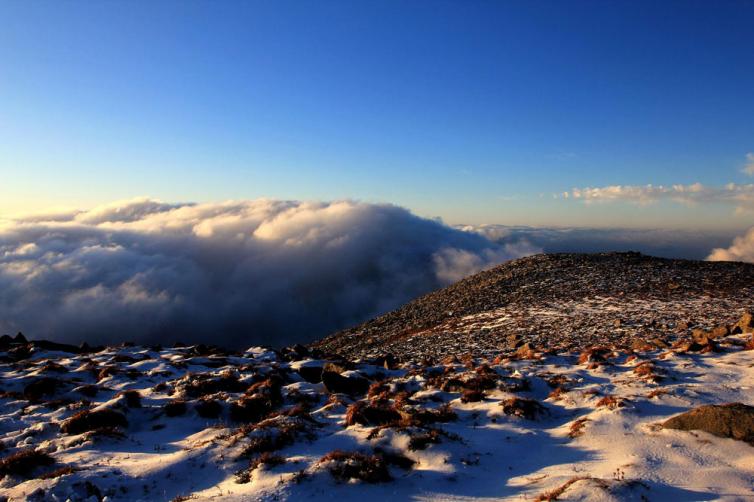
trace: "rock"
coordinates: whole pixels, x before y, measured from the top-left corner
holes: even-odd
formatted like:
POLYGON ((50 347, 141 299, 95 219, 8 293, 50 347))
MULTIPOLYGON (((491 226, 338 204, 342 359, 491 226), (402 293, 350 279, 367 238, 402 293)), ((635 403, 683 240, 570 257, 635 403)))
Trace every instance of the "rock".
POLYGON ((754 332, 754 315, 750 312, 745 312, 741 318, 733 327, 730 334, 736 334, 754 332))
POLYGON ((350 395, 362 395, 366 393, 370 385, 369 380, 363 377, 351 376, 345 377, 336 372, 328 371, 326 366, 322 373, 322 382, 329 393, 342 393, 350 395))
POLYGON ((692 332, 692 340, 696 343, 700 345, 707 345, 711 337, 710 337, 708 332, 704 330, 700 329, 694 329, 692 332))
POLYGON ((322 381, 323 366, 317 365, 301 365, 296 371, 303 379, 310 383, 318 383, 322 381))
POLYGON ((722 405, 708 405, 699 407, 677 416, 671 418, 662 424, 664 428, 688 431, 693 430, 700 430, 718 436, 744 441, 754 446, 754 407, 738 403, 730 403, 722 405))
POLYGON ((721 338, 726 336, 730 334, 730 330, 728 326, 723 325, 715 328, 710 332, 709 337, 713 339, 721 338))

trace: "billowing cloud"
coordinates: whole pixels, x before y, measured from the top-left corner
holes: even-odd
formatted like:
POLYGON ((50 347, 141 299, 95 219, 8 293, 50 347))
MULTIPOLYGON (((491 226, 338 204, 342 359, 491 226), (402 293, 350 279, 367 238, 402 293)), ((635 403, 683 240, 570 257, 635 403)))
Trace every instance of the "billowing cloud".
POLYGON ((712 261, 740 261, 754 263, 754 228, 750 228, 744 235, 735 238, 730 246, 726 248, 715 248, 707 258, 712 261))
POLYGON ((414 297, 496 263, 538 251, 522 240, 496 244, 479 234, 451 228, 436 221, 420 218, 400 207, 347 201, 327 203, 269 200, 235 201, 207 204, 170 204, 148 199, 139 199, 88 210, 35 216, 0 222, 0 332, 21 330, 30 335, 71 342, 88 341, 98 343, 127 340, 156 343, 199 341, 235 346, 265 343, 276 345, 309 340, 393 308, 414 297))
POLYGON ((698 183, 687 185, 678 184, 669 186, 656 185, 616 185, 600 187, 574 188, 570 193, 566 192, 563 197, 568 199, 568 194, 574 199, 588 203, 624 201, 641 205, 645 205, 665 200, 686 204, 722 203, 734 206, 738 212, 754 210, 754 184, 740 184, 730 183, 721 187, 706 186, 698 183))

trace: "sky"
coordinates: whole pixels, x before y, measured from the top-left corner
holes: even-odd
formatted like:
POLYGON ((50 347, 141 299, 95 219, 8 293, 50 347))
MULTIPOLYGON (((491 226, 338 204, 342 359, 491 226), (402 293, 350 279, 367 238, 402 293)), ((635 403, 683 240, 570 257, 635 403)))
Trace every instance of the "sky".
POLYGON ((754 222, 754 2, 527 1, 201 2, 192 1, 118 2, 6 1, 0 7, 0 217, 64 207, 86 209, 117 200, 148 197, 170 202, 270 199, 324 201, 350 199, 372 203, 391 203, 452 224, 480 224, 745 230, 754 222))

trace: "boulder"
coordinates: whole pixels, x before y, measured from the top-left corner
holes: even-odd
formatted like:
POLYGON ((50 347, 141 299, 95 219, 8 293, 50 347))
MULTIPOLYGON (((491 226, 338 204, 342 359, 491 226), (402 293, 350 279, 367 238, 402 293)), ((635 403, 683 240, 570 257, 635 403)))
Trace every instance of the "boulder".
POLYGON ((716 436, 730 438, 747 442, 754 447, 754 406, 750 406, 739 403, 730 403, 722 405, 707 405, 696 408, 677 416, 671 418, 662 424, 664 428, 688 431, 697 430, 707 432, 716 436))
POLYGON ((369 381, 365 378, 353 375, 347 376, 342 376, 339 372, 329 371, 327 364, 322 373, 322 382, 329 393, 341 393, 351 395, 362 395, 366 393, 370 385, 369 381))
POLYGON ((731 332, 733 334, 747 333, 754 332, 754 315, 750 312, 746 312, 736 324, 732 327, 731 332))

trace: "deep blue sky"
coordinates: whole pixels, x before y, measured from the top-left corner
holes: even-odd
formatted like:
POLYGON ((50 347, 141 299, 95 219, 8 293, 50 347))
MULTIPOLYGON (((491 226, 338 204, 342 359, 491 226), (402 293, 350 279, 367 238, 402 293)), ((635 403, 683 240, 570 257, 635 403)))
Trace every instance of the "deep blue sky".
POLYGON ((87 207, 116 199, 146 195, 176 202, 265 197, 305 199, 351 198, 398 203, 426 216, 439 216, 449 222, 555 225, 748 226, 752 214, 733 215, 731 207, 678 205, 670 202, 638 207, 630 204, 588 205, 551 196, 578 186, 752 182, 740 171, 754 147, 754 2, 538 2, 279 2, 4 2, 0 5, 3 27, 0 31, 0 215, 55 206, 87 207))

